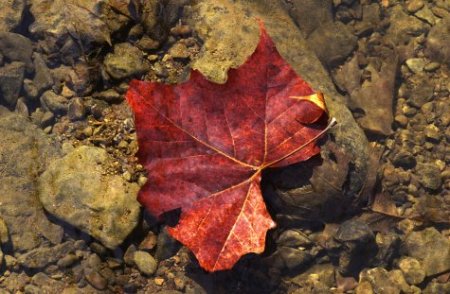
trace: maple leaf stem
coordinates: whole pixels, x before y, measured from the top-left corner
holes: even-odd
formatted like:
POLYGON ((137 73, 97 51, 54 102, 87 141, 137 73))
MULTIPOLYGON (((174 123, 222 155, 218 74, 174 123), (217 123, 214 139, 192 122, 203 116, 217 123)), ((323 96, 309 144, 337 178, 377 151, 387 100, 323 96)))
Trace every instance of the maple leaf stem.
POLYGON ((277 163, 294 154, 304 148, 308 145, 320 138, 322 136, 330 129, 337 124, 337 120, 333 117, 330 121, 326 128, 320 132, 320 133, 304 144, 291 152, 280 158, 266 164, 265 164, 260 168, 261 170, 267 167, 269 167, 277 163))

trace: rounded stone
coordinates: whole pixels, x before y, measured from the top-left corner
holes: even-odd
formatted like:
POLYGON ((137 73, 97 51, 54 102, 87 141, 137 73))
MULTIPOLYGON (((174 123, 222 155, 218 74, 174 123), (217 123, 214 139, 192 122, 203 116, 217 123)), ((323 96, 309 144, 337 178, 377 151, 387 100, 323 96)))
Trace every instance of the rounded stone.
POLYGON ((92 272, 86 275, 85 277, 89 284, 93 287, 98 290, 103 290, 107 287, 108 283, 108 281, 101 275, 97 272, 96 271, 92 271, 92 272))
POLYGON ((157 268, 157 263, 153 256, 152 256, 148 253, 144 251, 136 251, 133 256, 134 262, 139 271, 145 275, 149 276, 154 274, 157 268))
POLYGON ((415 158, 410 152, 406 151, 401 151, 396 154, 395 155, 393 159, 393 164, 397 167, 401 167, 406 169, 410 169, 415 167, 416 165, 416 160, 415 158))

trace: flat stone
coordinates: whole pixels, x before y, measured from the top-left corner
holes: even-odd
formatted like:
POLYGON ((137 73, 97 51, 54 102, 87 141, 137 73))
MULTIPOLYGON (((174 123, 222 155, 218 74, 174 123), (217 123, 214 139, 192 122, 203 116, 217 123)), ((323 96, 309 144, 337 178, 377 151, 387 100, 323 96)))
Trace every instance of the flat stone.
POLYGON ((430 227, 423 230, 422 231, 412 232, 407 236, 404 242, 404 247, 405 253, 409 256, 417 259, 422 265, 427 277, 446 272, 446 271, 450 270, 450 241, 442 235, 434 228, 430 227))
POLYGON ((49 221, 46 216, 37 196, 36 175, 43 172, 51 161, 59 156, 58 144, 47 136, 27 119, 4 110, 0 108, 0 163, 1 167, 0 188, 0 214, 8 228, 9 234, 14 252, 19 253, 33 249, 49 241, 54 244, 60 243, 63 235, 63 229, 49 221))
POLYGON ((48 212, 99 240, 104 246, 113 249, 120 245, 137 224, 140 211, 140 207, 136 199, 139 185, 126 182, 118 175, 109 175, 105 172, 106 164, 109 159, 107 152, 103 149, 95 147, 82 146, 77 148, 62 158, 51 163, 49 167, 41 176, 38 181, 39 191, 39 197, 43 205, 48 212))

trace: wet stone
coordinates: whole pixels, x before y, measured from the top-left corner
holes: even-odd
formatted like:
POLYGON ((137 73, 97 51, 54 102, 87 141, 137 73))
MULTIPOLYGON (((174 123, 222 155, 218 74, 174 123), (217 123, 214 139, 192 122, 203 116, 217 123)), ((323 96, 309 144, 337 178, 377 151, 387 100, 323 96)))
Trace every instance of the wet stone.
POLYGON ((406 151, 401 151, 396 154, 395 155, 393 159, 393 164, 397 167, 402 167, 406 169, 410 169, 415 167, 416 163, 416 159, 415 158, 410 152, 406 151))
POLYGON ((1 68, 0 69, 0 101, 4 100, 4 104, 11 107, 15 106, 21 90, 25 72, 25 64, 21 62, 13 62, 1 68))
POLYGON ((431 227, 432 228, 427 228, 421 231, 411 232, 406 238, 403 246, 406 254, 411 257, 416 258, 422 265, 427 277, 442 273, 450 270, 450 241, 438 232, 435 228, 431 227))
POLYGON ((422 8, 423 8, 424 4, 422 0, 411 0, 413 1, 409 1, 406 8, 408 12, 413 13, 417 12, 418 11, 422 8))
POLYGON ((24 267, 30 269, 41 269, 53 263, 55 263, 64 256, 75 250, 74 243, 75 242, 69 241, 52 247, 47 248, 43 247, 39 247, 19 256, 18 259, 19 264, 24 267))
POLYGON ((406 127, 408 122, 408 118, 404 115, 400 114, 395 116, 394 120, 398 125, 402 127, 406 127))
POLYGON ((4 244, 8 243, 10 239, 9 237, 9 233, 8 228, 4 220, 0 217, 0 244, 4 244))
POLYGON ((47 90, 49 91, 44 92, 41 97, 40 99, 41 101, 41 105, 48 110, 55 114, 63 114, 67 113, 68 107, 68 102, 66 98, 62 96, 58 95, 51 90, 47 90))
POLYGON ((136 251, 133 256, 133 259, 134 263, 140 272, 148 276, 153 275, 156 271, 157 267, 157 263, 155 259, 148 253, 144 251, 136 251))
POLYGON ((76 97, 78 98, 75 98, 71 99, 68 105, 68 110, 67 114, 70 120, 72 121, 81 120, 85 117, 86 113, 86 109, 83 103, 83 99, 76 97))
POLYGON ((408 103, 413 106, 419 108, 425 103, 430 101, 433 95, 434 88, 432 84, 428 81, 428 79, 424 77, 424 78, 419 81, 416 86, 412 89, 410 98, 408 99, 408 103))
POLYGON ((137 250, 135 244, 134 246, 133 244, 129 246, 125 252, 124 255, 123 259, 126 265, 131 266, 135 265, 134 264, 134 254, 137 250))
POLYGON ((407 282, 412 285, 416 285, 420 284, 424 280, 426 275, 420 263, 417 259, 410 257, 405 257, 400 260, 399 265, 398 265, 404 276, 407 282))
POLYGON ((441 187, 442 181, 439 168, 437 166, 430 164, 424 164, 417 168, 420 175, 419 180, 419 182, 426 188, 432 190, 437 190, 441 187))
POLYGON ((450 46, 448 46, 448 38, 450 31, 450 18, 445 18, 431 28, 427 38, 426 47, 426 55, 431 59, 437 62, 441 62, 450 65, 450 46))
POLYGON ((406 59, 406 64, 411 71, 415 73, 419 73, 423 71, 424 68, 427 63, 427 60, 423 58, 412 58, 407 60, 406 59))
POLYGON ((42 55, 35 53, 33 56, 34 59, 33 62, 35 70, 35 75, 33 81, 33 82, 37 89, 39 93, 41 93, 49 89, 53 86, 53 79, 49 69, 42 55))
POLYGON ((26 96, 27 99, 31 100, 35 100, 39 94, 37 87, 34 84, 32 80, 26 79, 25 79, 23 84, 23 88, 25 92, 26 96))
POLYGON ((26 65, 27 71, 31 70, 33 66, 31 58, 33 50, 33 45, 31 41, 27 38, 19 34, 6 32, 0 30, 0 53, 10 61, 18 61, 22 62, 26 65))
POLYGON ((98 290, 103 290, 107 288, 108 282, 105 278, 96 271, 92 271, 92 272, 86 275, 85 276, 86 279, 91 286, 98 290))
POLYGON ((142 51, 136 47, 128 43, 122 43, 114 45, 114 53, 109 53, 105 58, 104 64, 107 71, 109 75, 115 79, 122 79, 143 74, 149 69, 149 65, 145 59, 142 51))
POLYGON ((441 137, 441 133, 439 129, 436 125, 432 124, 426 126, 424 130, 425 137, 431 141, 434 142, 439 142, 441 137))
POLYGON ((58 260, 57 265, 62 268, 70 267, 72 265, 78 261, 80 259, 74 254, 69 254, 58 260))
POLYGON ((172 58, 181 59, 189 58, 190 57, 190 53, 187 47, 184 43, 180 42, 177 42, 170 48, 168 53, 172 58))
POLYGON ((436 62, 431 62, 427 64, 423 67, 424 71, 429 72, 433 72, 440 68, 440 63, 436 62))
MULTIPOLYGON (((396 294, 400 294, 401 290, 399 285, 395 283, 391 277, 390 273, 386 269, 379 267, 375 268, 364 270, 360 273, 360 277, 359 281, 360 283, 364 282, 368 282, 371 287, 365 287, 369 292, 367 293, 383 293, 396 294), (372 292, 370 292, 369 288, 372 288, 372 292)), ((357 292, 362 294, 365 292, 357 291, 357 292)))

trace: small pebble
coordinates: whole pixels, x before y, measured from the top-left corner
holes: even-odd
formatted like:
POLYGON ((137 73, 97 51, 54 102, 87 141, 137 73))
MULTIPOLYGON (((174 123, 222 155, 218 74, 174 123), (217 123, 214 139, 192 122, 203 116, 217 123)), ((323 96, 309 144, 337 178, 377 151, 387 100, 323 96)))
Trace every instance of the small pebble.
POLYGON ((175 36, 185 36, 191 34, 191 28, 187 25, 178 25, 172 28, 171 27, 170 33, 175 36))
POLYGON ((150 276, 154 274, 157 268, 157 263, 155 259, 148 252, 142 251, 136 251, 134 254, 134 262, 139 271, 145 275, 150 276))
POLYGON ((183 59, 188 58, 190 57, 190 53, 187 47, 184 43, 180 42, 177 42, 169 49, 168 54, 173 58, 183 59))
POLYGON ((441 137, 441 134, 439 128, 433 124, 429 124, 431 125, 426 126, 424 131, 425 137, 431 141, 435 142, 439 142, 441 137))
POLYGON ((78 261, 79 258, 75 255, 73 254, 69 254, 58 260, 57 265, 61 268, 65 268, 69 267, 74 264, 74 263, 78 261))
POLYGON ((401 167, 406 169, 410 169, 415 167, 416 163, 416 159, 415 158, 410 152, 406 151, 401 151, 396 154, 395 155, 393 159, 393 164, 397 167, 401 167))
POLYGON ((402 127, 406 127, 408 122, 408 118, 404 115, 402 114, 398 114, 400 115, 396 115, 394 121, 395 119, 395 121, 398 125, 402 127))
POLYGON ((440 68, 440 64, 437 62, 433 62, 426 64, 423 69, 428 72, 433 72, 440 68))
POLYGON ((413 1, 409 1, 406 8, 408 12, 413 13, 417 12, 418 11, 424 7, 424 4, 422 0, 411 0, 413 1))
POLYGON ((139 249, 142 250, 151 250, 156 247, 157 241, 157 237, 154 233, 150 231, 144 239, 139 245, 139 249))
POLYGON ((406 64, 411 71, 415 73, 419 73, 422 72, 427 62, 425 59, 421 58, 411 58, 407 60, 406 59, 406 64))
POLYGON ((138 180, 138 184, 140 187, 144 186, 148 179, 144 176, 143 175, 139 176, 138 180))
POLYGON ((154 282, 157 286, 162 286, 164 284, 165 280, 162 278, 156 278, 155 277, 154 282))
POLYGON ((183 279, 179 278, 174 278, 174 283, 177 290, 182 291, 183 291, 186 285, 185 281, 183 279))
POLYGON ((131 266, 135 265, 134 264, 134 255, 136 251, 137 250, 135 244, 134 246, 133 244, 129 246, 125 252, 123 259, 126 265, 131 266))
POLYGON ((108 282, 105 278, 96 271, 92 271, 92 272, 86 275, 85 276, 86 279, 91 286, 98 290, 103 290, 107 288, 108 282))

